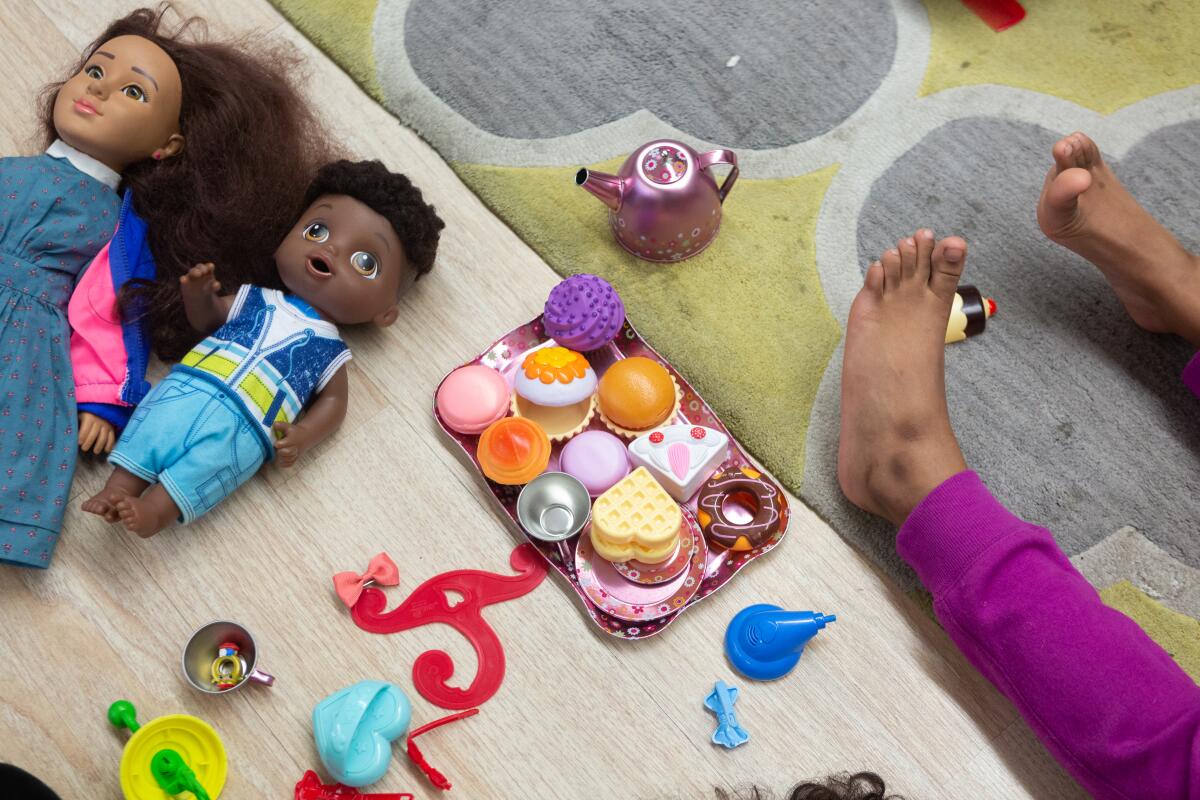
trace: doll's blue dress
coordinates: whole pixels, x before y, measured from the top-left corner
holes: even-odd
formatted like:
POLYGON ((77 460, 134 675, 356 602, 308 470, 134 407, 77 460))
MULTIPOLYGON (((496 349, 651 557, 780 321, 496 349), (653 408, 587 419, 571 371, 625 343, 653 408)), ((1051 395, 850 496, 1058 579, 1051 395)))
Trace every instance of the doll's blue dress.
POLYGON ((0 159, 0 563, 47 568, 59 535, 75 466, 77 447, 77 417, 69 350, 67 305, 79 274, 114 233, 120 206, 117 173, 59 141, 41 155, 0 159))

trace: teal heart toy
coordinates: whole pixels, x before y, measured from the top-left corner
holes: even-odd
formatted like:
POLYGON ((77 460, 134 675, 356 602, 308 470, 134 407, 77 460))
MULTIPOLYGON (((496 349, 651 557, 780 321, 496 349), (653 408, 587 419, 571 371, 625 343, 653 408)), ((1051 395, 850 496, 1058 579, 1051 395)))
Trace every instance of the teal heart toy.
MULTIPOLYGON (((410 701, 399 687, 383 681, 367 680, 338 691, 317 704, 313 711, 313 729, 318 754, 327 771, 342 785, 357 788, 371 784, 381 779, 388 770, 392 757, 392 743, 407 733, 412 713, 410 701)), ((429 766, 412 740, 423 733, 446 723, 479 713, 477 708, 428 723, 409 735, 406 749, 409 756, 439 788, 450 789, 450 784, 441 773, 429 766)))

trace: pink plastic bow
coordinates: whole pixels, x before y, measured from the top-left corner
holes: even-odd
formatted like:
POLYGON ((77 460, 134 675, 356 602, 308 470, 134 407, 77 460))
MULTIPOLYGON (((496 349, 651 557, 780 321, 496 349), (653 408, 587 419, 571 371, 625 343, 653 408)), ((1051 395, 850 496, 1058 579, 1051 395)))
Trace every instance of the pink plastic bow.
POLYGON ((337 594, 347 607, 352 608, 359 599, 366 584, 372 582, 382 585, 396 585, 400 582, 398 568, 386 553, 380 553, 371 560, 365 573, 361 575, 349 571, 339 573, 333 576, 334 587, 337 594))

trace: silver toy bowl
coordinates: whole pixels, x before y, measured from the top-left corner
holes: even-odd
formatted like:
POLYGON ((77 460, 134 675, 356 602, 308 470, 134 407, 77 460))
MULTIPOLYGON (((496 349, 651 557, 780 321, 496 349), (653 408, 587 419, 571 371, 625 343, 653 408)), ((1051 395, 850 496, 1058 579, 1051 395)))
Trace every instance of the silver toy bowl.
POLYGON ((589 521, 591 509, 591 499, 587 489, 579 480, 568 474, 559 472, 547 472, 537 477, 523 488, 517 501, 517 518, 523 529, 533 538, 548 542, 561 542, 579 533, 589 521))

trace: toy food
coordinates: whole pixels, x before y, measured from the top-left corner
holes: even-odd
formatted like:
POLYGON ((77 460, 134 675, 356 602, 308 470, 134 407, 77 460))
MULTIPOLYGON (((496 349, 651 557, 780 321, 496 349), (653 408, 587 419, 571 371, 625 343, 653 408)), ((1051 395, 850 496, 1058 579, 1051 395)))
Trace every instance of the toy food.
POLYGON ((678 505, 645 468, 638 468, 597 498, 592 511, 591 542, 597 554, 608 561, 621 562, 635 559, 646 564, 656 564, 671 558, 678 544, 682 514, 678 505))
POLYGON ((787 512, 787 502, 778 486, 750 467, 743 467, 739 470, 716 473, 703 484, 697 498, 697 517, 703 531, 710 541, 734 551, 746 551, 758 546, 783 528, 787 512), (750 508, 744 520, 737 520, 726 507, 727 500, 734 507, 750 508))
POLYGON ((595 430, 583 432, 572 439, 563 447, 560 456, 560 469, 583 483, 592 497, 596 497, 609 489, 628 474, 631 468, 627 448, 619 438, 608 432, 595 430))
POLYGON ((646 467, 652 474, 677 501, 684 502, 696 492, 702 482, 712 474, 728 455, 728 437, 721 432, 701 426, 680 424, 669 426, 643 435, 629 445, 630 458, 636 465, 646 467))
POLYGON ((968 337, 983 333, 988 319, 996 313, 997 305, 992 298, 984 298, 977 287, 966 285, 960 285, 953 302, 945 337, 945 344, 961 341, 968 337))
POLYGON ((447 376, 437 390, 436 399, 436 411, 449 428, 457 432, 467 434, 479 434, 491 424, 507 415, 509 407, 510 389, 506 380, 499 372, 484 365, 475 364, 457 368, 447 376))
POLYGON ((570 405, 589 398, 596 390, 597 378, 587 359, 579 353, 564 347, 554 346, 537 349, 526 356, 516 376, 515 387, 518 394, 537 405, 554 407, 570 405))
POLYGON ((480 437, 476 455, 484 475, 495 482, 504 485, 521 485, 527 483, 545 470, 549 462, 551 447, 547 434, 536 422, 524 417, 507 417, 492 423, 480 437))
POLYGON ((632 438, 640 432, 649 430, 671 419, 677 412, 681 398, 678 388, 670 374, 660 363, 646 357, 636 356, 618 361, 608 368, 599 382, 598 393, 600 412, 607 426, 619 434, 632 438))
POLYGON ((562 346, 581 351, 595 350, 610 342, 619 332, 625 320, 625 308, 615 289, 605 280, 595 275, 579 274, 560 282, 550 293, 545 304, 543 320, 546 335, 562 346))
POLYGON ((530 352, 524 359, 515 379, 516 394, 511 399, 511 407, 515 415, 528 418, 539 424, 551 440, 557 442, 566 441, 586 428, 594 414, 593 395, 597 385, 596 375, 585 357, 564 347, 550 346, 530 352))

